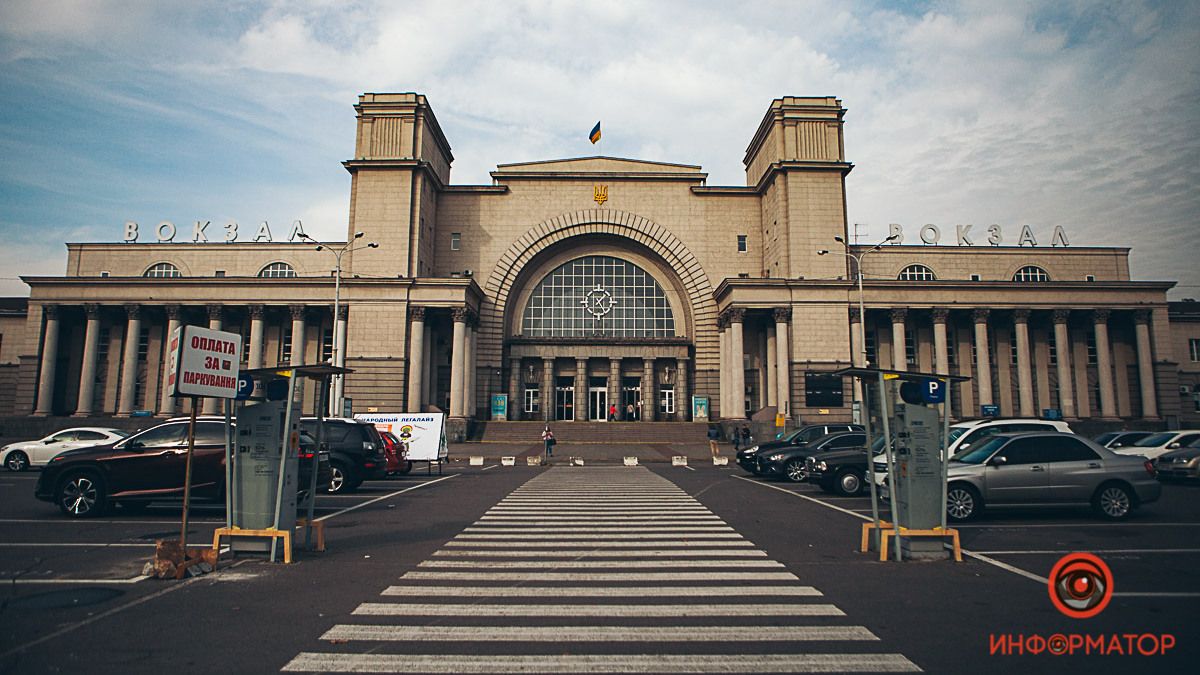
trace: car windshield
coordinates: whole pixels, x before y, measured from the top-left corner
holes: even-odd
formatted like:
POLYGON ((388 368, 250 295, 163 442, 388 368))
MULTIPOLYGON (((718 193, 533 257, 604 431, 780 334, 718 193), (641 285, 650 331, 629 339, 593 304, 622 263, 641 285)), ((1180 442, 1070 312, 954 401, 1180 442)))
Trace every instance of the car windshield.
POLYGON ((1133 443, 1133 447, 1156 447, 1166 444, 1174 438, 1175 434, 1171 432, 1154 434, 1133 443))
POLYGON ((971 430, 969 427, 951 427, 949 431, 948 440, 951 445, 960 437, 971 430))
POLYGON ((130 432, 123 430, 111 430, 112 434, 120 438, 125 438, 130 436, 131 434, 130 432))
POLYGON ((983 463, 1001 446, 1009 439, 1002 437, 994 436, 983 441, 977 444, 965 452, 952 457, 951 461, 977 465, 983 463))

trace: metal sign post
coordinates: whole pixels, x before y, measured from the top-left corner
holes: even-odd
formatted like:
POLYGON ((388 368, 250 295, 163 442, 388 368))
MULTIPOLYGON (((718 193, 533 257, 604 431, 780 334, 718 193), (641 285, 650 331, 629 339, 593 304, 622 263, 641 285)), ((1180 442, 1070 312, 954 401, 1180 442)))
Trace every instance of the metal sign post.
MULTIPOLYGON (((291 422, 295 396, 296 382, 299 375, 293 370, 287 371, 288 383, 288 391, 286 400, 280 459, 274 510, 273 527, 277 530, 282 529, 280 519, 283 503, 283 492, 286 471, 285 466, 291 447, 291 422)), ((275 562, 278 543, 278 538, 271 538, 270 561, 275 562)), ((289 523, 289 530, 293 527, 295 523, 289 523)))
POLYGON ((185 562, 187 558, 187 535, 190 501, 190 491, 194 449, 195 431, 197 412, 199 405, 200 397, 192 397, 190 417, 188 432, 184 487, 180 544, 185 562))

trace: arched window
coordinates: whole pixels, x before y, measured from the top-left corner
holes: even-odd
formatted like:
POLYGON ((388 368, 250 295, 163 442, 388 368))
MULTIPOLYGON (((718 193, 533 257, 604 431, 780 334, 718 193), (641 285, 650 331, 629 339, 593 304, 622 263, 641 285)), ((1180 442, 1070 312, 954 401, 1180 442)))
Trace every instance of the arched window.
POLYGON ((291 278, 297 276, 293 267, 289 264, 285 262, 274 262, 267 265, 258 273, 258 277, 267 278, 291 278))
POLYGON ((1037 266, 1031 265, 1020 268, 1013 276, 1013 281, 1020 282, 1045 282, 1050 281, 1050 277, 1044 269, 1037 266))
POLYGON ((606 256, 589 256, 570 261, 552 271, 535 287, 522 316, 522 334, 528 337, 672 337, 676 334, 671 307, 661 286, 644 270, 628 261, 606 256))
POLYGON ((160 262, 151 266, 144 272, 143 276, 153 278, 174 278, 182 276, 178 268, 173 264, 166 262, 160 262))
POLYGON ((904 268, 898 276, 898 280, 911 281, 929 281, 936 280, 936 276, 930 268, 921 264, 913 264, 904 268))

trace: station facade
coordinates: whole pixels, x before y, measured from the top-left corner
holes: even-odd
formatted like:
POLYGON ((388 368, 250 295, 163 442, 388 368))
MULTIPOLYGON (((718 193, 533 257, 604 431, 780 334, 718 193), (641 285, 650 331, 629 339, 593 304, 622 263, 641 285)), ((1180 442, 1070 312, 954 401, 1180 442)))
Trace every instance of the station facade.
POLYGON ((460 424, 493 418, 493 396, 507 394, 507 419, 684 421, 782 415, 794 422, 851 419, 852 384, 830 373, 850 364, 971 376, 951 401, 955 417, 975 417, 990 405, 1001 415, 1038 416, 1051 409, 1067 418, 1168 426, 1195 420, 1200 403, 1183 391, 1198 378, 1200 324, 1186 303, 1167 303, 1171 282, 1131 280, 1127 248, 1070 246, 1064 235, 1006 229, 993 246, 976 232, 967 242, 856 244, 847 222, 842 103, 836 98, 783 97, 772 102, 744 153, 745 186, 710 186, 700 166, 594 156, 499 165, 487 186, 451 183, 453 154, 425 95, 406 93, 359 96, 354 156, 343 164, 351 176, 348 240, 335 313, 334 243, 319 251, 286 226, 272 236, 219 224, 125 227, 124 242, 70 243, 64 276, 23 278, 32 289, 26 307, 1 307, 0 413, 47 416, 172 415, 187 406, 165 394, 165 343, 172 330, 183 322, 241 333, 246 368, 336 360, 353 370, 341 391, 354 412, 445 411, 460 424), (864 316, 858 311, 857 260, 862 260, 864 316))

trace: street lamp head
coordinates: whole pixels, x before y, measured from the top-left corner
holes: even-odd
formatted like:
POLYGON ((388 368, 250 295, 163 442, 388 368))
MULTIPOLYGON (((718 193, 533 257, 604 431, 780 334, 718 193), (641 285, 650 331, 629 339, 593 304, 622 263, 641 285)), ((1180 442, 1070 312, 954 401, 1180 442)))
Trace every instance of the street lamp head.
POLYGON ((316 251, 321 251, 325 249, 326 248, 322 245, 317 245, 315 248, 316 251))
POLYGON ((821 249, 821 250, 816 251, 817 255, 821 256, 825 255, 829 253, 829 250, 825 249, 821 249))
POLYGON ((884 241, 885 243, 888 242, 899 239, 901 235, 897 234, 890 234, 884 241))
POLYGON ((845 244, 845 241, 843 237, 839 236, 834 236, 834 240, 840 243, 845 244))
POLYGON ((364 232, 360 231, 354 233, 353 238, 356 239, 362 238, 365 234, 364 232))
POLYGON ((379 244, 375 242, 371 242, 366 246, 369 248, 378 248, 379 244))

